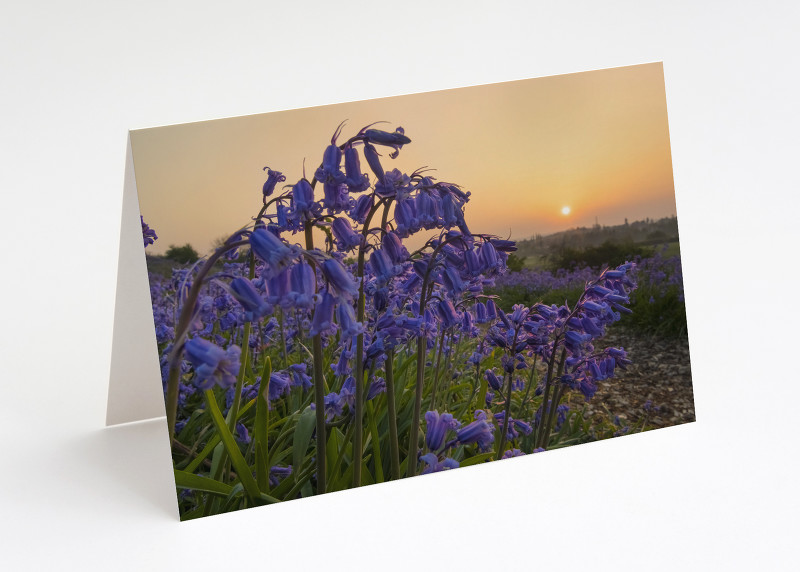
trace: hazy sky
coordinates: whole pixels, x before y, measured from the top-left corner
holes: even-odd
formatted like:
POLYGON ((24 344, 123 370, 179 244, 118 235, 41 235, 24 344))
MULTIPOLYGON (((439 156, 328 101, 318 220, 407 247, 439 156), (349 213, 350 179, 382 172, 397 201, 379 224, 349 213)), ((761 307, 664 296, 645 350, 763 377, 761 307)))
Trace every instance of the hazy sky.
MULTIPOLYGON (((519 239, 597 222, 608 225, 676 214, 662 64, 657 63, 527 80, 132 131, 131 136, 141 213, 160 238, 147 252, 162 253, 172 244, 190 243, 203 254, 215 238, 228 235, 248 223, 261 207, 261 188, 265 180, 264 165, 284 172, 290 184, 303 177, 303 159, 310 180, 337 125, 347 119, 340 143, 367 124, 381 120, 390 122, 376 127, 391 131, 401 125, 412 140, 393 161, 382 150, 384 168, 411 172, 422 166, 432 167, 435 179, 458 184, 473 194, 465 210, 470 230, 519 239), (561 214, 564 206, 571 207, 570 215, 561 214)), ((362 170, 374 178, 362 156, 362 170)))

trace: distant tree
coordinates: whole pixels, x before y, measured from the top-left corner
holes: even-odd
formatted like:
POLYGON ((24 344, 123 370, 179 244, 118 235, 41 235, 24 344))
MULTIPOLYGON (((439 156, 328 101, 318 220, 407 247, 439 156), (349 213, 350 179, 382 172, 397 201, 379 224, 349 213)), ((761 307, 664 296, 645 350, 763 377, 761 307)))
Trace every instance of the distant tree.
POLYGON ((199 256, 198 254, 191 245, 187 243, 183 246, 170 245, 164 256, 166 258, 182 264, 192 263, 198 260, 199 256))
POLYGON ((525 266, 525 259, 526 258, 513 254, 509 254, 507 262, 507 267, 510 272, 518 272, 522 270, 525 266))

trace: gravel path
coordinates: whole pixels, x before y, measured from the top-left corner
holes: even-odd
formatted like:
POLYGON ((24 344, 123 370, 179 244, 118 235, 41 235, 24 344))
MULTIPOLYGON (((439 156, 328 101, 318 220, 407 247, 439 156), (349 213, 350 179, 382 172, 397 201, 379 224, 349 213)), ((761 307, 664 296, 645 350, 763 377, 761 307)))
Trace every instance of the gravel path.
POLYGON ((633 363, 624 372, 618 369, 614 379, 600 383, 595 397, 588 403, 587 413, 594 416, 619 416, 621 425, 634 425, 645 416, 645 402, 650 401, 658 410, 647 413, 647 427, 659 428, 695 421, 695 416, 688 343, 687 339, 670 339, 644 335, 618 327, 610 331, 603 339, 602 346, 624 347, 633 363))

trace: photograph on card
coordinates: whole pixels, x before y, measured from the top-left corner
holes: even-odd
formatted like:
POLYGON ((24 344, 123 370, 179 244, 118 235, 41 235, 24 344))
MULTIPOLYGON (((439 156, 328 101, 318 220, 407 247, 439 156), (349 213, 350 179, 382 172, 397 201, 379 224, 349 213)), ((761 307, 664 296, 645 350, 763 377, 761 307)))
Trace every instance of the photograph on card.
POLYGON ((137 130, 130 133, 157 346, 180 516, 184 520, 517 457, 529 459, 552 450, 690 422, 695 420, 663 67, 656 63, 137 130))

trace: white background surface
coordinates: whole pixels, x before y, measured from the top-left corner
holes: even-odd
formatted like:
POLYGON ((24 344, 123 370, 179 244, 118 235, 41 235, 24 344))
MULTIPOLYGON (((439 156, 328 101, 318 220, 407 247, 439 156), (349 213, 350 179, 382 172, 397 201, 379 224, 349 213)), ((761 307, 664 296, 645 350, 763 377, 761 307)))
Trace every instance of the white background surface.
POLYGON ((525 570, 770 570, 794 568, 797 525, 797 295, 798 183, 797 4, 792 2, 577 2, 561 5, 526 2, 428 2, 303 3, 107 2, 5 4, 0 13, 0 234, 3 243, 1 355, 0 567, 6 570, 199 570, 248 565, 259 570, 433 570, 503 568, 525 570), (698 421, 693 424, 525 458, 179 524, 164 422, 104 429, 126 133, 128 129, 656 61, 664 62, 698 421))

